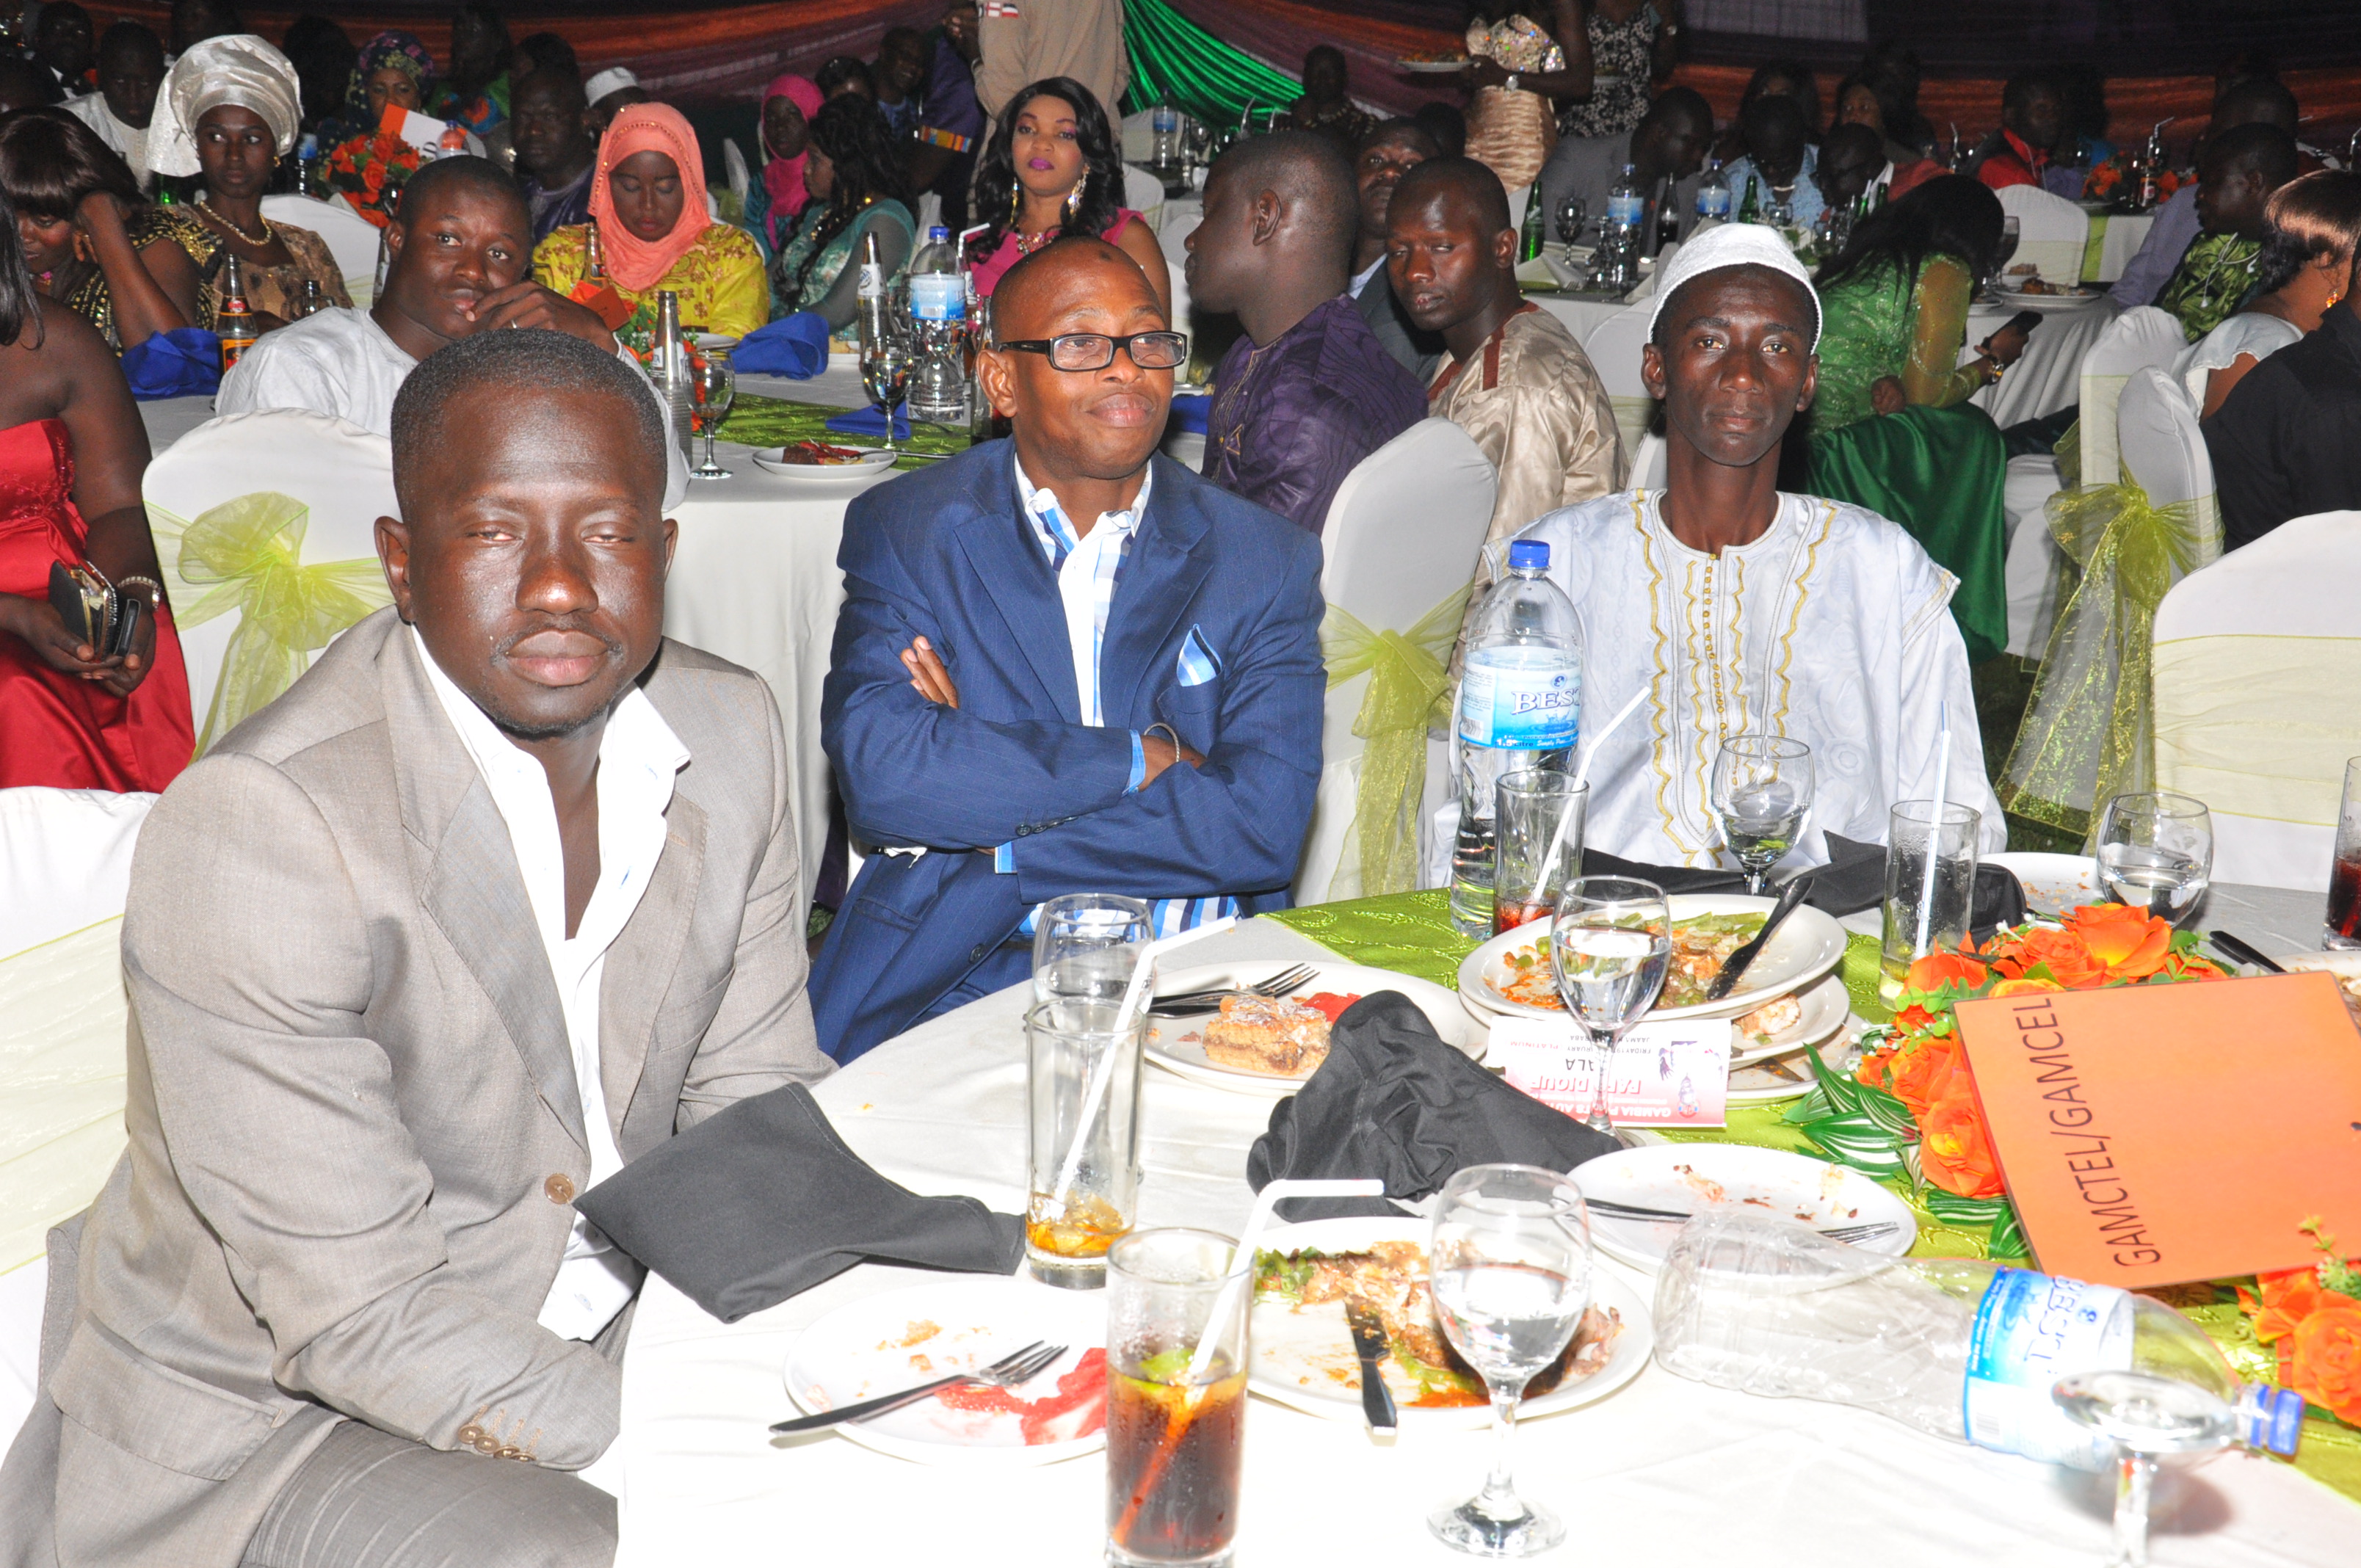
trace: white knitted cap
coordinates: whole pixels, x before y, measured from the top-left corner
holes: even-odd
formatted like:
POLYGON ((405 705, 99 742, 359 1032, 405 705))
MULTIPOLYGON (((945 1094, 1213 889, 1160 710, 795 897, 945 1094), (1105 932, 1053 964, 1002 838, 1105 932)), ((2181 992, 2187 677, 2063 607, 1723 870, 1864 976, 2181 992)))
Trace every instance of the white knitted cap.
POLYGON ((609 94, 622 89, 641 85, 633 71, 621 67, 611 67, 595 73, 585 84, 586 102, 594 104, 609 94))
POLYGON ((1657 319, 1675 291, 1685 283, 1706 272, 1757 264, 1782 273, 1800 283, 1812 302, 1814 315, 1813 338, 1816 346, 1821 327, 1820 303, 1808 274, 1776 230, 1762 224, 1724 224, 1699 234, 1680 247, 1670 264, 1654 279, 1653 304, 1649 324, 1649 338, 1653 340, 1657 319))

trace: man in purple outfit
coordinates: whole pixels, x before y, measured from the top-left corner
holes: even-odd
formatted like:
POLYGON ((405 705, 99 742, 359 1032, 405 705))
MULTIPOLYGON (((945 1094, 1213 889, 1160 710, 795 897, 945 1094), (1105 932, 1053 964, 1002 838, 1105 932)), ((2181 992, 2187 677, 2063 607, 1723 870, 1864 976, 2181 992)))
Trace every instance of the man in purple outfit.
POLYGON ((1208 311, 1236 313, 1245 331, 1216 369, 1203 477, 1319 535, 1338 486, 1362 458, 1426 416, 1424 391, 1372 334, 1347 289, 1359 210, 1351 165, 1334 139, 1316 132, 1281 131, 1250 138, 1233 147, 1214 164, 1203 192, 1203 220, 1189 237, 1186 270, 1193 303, 1208 311))

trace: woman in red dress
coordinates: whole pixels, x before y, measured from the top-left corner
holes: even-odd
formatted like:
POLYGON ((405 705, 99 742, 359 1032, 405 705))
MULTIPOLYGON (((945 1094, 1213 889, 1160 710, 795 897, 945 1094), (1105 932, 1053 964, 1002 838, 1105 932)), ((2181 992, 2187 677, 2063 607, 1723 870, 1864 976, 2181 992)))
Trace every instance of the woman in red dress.
POLYGON ((194 734, 186 677, 139 488, 150 455, 145 431, 113 349, 96 329, 64 305, 39 297, 27 269, 14 206, 0 193, 0 787, 38 785, 116 791, 160 791, 192 759, 194 734), (92 565, 120 591, 151 598, 155 608, 127 656, 106 657, 69 632, 48 597, 50 565, 92 565))

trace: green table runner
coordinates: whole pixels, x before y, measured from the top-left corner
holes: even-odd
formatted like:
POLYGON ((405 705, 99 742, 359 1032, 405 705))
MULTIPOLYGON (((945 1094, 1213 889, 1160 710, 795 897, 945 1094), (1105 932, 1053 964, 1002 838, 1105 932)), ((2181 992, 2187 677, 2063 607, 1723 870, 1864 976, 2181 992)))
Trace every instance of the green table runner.
MULTIPOLYGON (((1446 891, 1429 890, 1293 908, 1267 916, 1330 948, 1349 961, 1422 978, 1456 992, 1458 964, 1480 944, 1460 935, 1450 921, 1446 891)), ((2243 1378, 2269 1383, 2277 1378, 2276 1353, 2256 1342, 2248 1321, 2225 1285, 2192 1285, 2157 1293, 2206 1328, 2243 1378)), ((1786 1103, 1729 1106, 1725 1128, 1659 1130, 1670 1141, 1736 1143, 1824 1157, 1784 1117, 1786 1103)), ((2361 1432, 2330 1420, 2307 1419, 2297 1467, 2356 1501, 2361 1501, 2361 1432)), ((1985 1256, 1987 1238, 1979 1231, 1953 1230, 1916 1199, 1905 1178, 1882 1180, 1910 1207, 1920 1226, 1912 1256, 1985 1256)), ((1883 1023, 1891 1014, 1878 1001, 1879 943, 1874 938, 1851 934, 1840 970, 1856 1019, 1883 1023)))
MULTIPOLYGON (((774 448, 807 439, 863 447, 882 446, 882 438, 873 434, 846 434, 828 430, 826 421, 849 411, 840 408, 741 393, 717 432, 722 439, 761 448, 774 448)), ((899 471, 923 466, 930 458, 952 455, 969 448, 968 433, 914 421, 910 438, 902 444, 917 455, 904 456, 895 466, 899 471)))

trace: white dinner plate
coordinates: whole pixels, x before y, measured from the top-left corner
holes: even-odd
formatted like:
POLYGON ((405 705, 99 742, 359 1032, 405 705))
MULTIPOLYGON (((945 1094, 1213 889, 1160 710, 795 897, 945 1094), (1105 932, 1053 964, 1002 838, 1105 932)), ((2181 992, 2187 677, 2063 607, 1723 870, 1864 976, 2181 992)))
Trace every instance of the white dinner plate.
MULTIPOLYGON (((1319 1417, 1358 1424, 1364 1420, 1359 1393, 1359 1367, 1341 1301, 1300 1308, 1272 1299, 1257 1303, 1252 1316, 1249 1387, 1255 1392, 1319 1417)), ((1631 1380, 1648 1361, 1653 1343, 1648 1303, 1609 1271, 1593 1266, 1591 1304, 1617 1314, 1622 1322, 1605 1366, 1519 1404, 1519 1423, 1599 1399, 1631 1380)), ((1291 1252, 1309 1247, 1330 1253, 1350 1252, 1379 1241, 1408 1240, 1426 1245, 1429 1223, 1406 1214, 1397 1218, 1335 1219, 1274 1227, 1265 1232, 1257 1250, 1291 1252)), ((1409 1407, 1396 1388, 1400 1431, 1405 1434, 1482 1428, 1491 1420, 1487 1406, 1422 1409, 1409 1407)))
MULTIPOLYGON (((1800 1049, 1807 1042, 1820 1041, 1842 1028, 1850 1015, 1850 996, 1840 977, 1831 973, 1801 990, 1801 1006, 1797 1021, 1760 1044, 1733 1036, 1732 1065, 1734 1069, 1800 1049)), ((1494 1018, 1512 1015, 1506 1007, 1495 1011, 1463 994, 1459 999, 1465 1009, 1488 1030, 1494 1018)))
POLYGON ((1731 1105, 1767 1104, 1798 1098, 1813 1090, 1816 1080, 1807 1057, 1815 1051, 1829 1070, 1841 1076, 1855 1028, 1850 1015, 1825 1037, 1809 1047, 1783 1054, 1752 1058, 1746 1064, 1733 1066, 1725 1102, 1731 1105))
MULTIPOLYGON (((787 1357, 783 1381, 798 1409, 814 1413, 910 1387, 955 1372, 989 1365, 1038 1340, 1065 1344, 1067 1352, 1016 1395, 1037 1401, 1056 1395, 1058 1380, 1105 1343, 1105 1295, 1054 1288, 1021 1276, 950 1279, 862 1298, 829 1312, 805 1331, 787 1357)), ((926 1464, 1025 1468, 1071 1458, 1104 1447, 1104 1376, 1088 1435, 1027 1444, 1019 1417, 1005 1412, 956 1410, 933 1397, 881 1416, 829 1429, 875 1451, 926 1464)), ((1080 1411, 1055 1423, 1060 1431, 1076 1425, 1080 1411)))
MULTIPOLYGON (((900 455, 882 449, 870 449, 864 456, 851 462, 831 465, 807 465, 785 462, 781 456, 783 449, 766 448, 753 451, 754 462, 766 471, 788 478, 808 482, 826 483, 869 477, 890 469, 900 455)), ((831 441, 830 444, 852 444, 831 441)))
MULTIPOLYGON (((1820 1228, 1891 1223, 1894 1229, 1859 1244, 1867 1251, 1897 1256, 1906 1254, 1916 1239, 1916 1219, 1904 1201, 1862 1173, 1802 1155, 1743 1145, 1683 1142, 1625 1149, 1587 1161, 1571 1173, 1586 1198, 1687 1214, 1717 1207, 1798 1221, 1820 1228)), ((1620 1261, 1651 1272, 1657 1268, 1680 1230, 1681 1221, 1613 1218, 1594 1209, 1589 1216, 1594 1246, 1620 1261)))
POLYGON ((1398 69, 1412 74, 1455 74, 1466 69, 1470 63, 1466 58, 1448 60, 1415 60, 1399 58, 1395 62, 1398 69))
POLYGON ((2078 308, 2090 304, 2097 296, 2075 292, 2061 294, 2028 294, 2006 286, 1999 286, 1994 290, 2005 305, 2018 309, 2027 308, 2044 311, 2078 308))
MULTIPOLYGON (((1481 1059, 1488 1044, 1488 1028, 1473 1020, 1452 992, 1430 981, 1389 970, 1340 962, 1315 962, 1315 976, 1289 992, 1297 998, 1323 992, 1363 994, 1389 990, 1406 996, 1430 1019, 1439 1036, 1474 1059, 1481 1059)), ((1149 1060, 1181 1077, 1231 1091, 1273 1099, 1286 1098, 1298 1091, 1308 1077, 1280 1077, 1246 1072, 1217 1066, 1208 1058, 1199 1036, 1203 1026, 1216 1015, 1209 1014, 1177 1019, 1150 1017, 1146 1054, 1149 1060)), ((1297 961, 1258 959, 1179 969, 1159 976, 1159 991, 1169 994, 1226 987, 1246 987, 1298 966, 1297 961)))
MULTIPOLYGON (((1659 1020, 1739 1015, 1827 974, 1842 961, 1847 934, 1833 917, 1807 905, 1797 906, 1743 972, 1739 990, 1719 1002, 1653 1010, 1646 1017, 1659 1020)), ((1457 970, 1460 992, 1485 1011, 1540 1017, 1563 1017, 1562 1010, 1517 1003, 1501 994, 1497 986, 1510 978, 1507 953, 1541 942, 1548 928, 1547 921, 1536 921, 1492 938, 1467 957, 1457 970)), ((1774 900, 1735 894, 1675 894, 1667 900, 1674 921, 1708 915, 1770 911, 1774 900)))
POLYGON ((2035 852, 2000 852, 1982 856, 1981 863, 2001 866, 2015 876, 2023 890, 2030 915, 2053 917, 2080 905, 2097 902, 2103 896, 2098 886, 2095 859, 2089 857, 2035 852))

